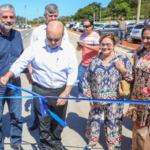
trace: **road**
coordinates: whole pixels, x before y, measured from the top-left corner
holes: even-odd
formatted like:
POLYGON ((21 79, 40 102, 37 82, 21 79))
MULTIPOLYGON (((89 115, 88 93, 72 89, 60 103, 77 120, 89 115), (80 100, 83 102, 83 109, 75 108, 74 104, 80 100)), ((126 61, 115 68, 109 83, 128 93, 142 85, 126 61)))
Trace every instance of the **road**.
MULTIPOLYGON (((86 144, 87 140, 85 137, 85 133, 87 120, 90 107, 88 102, 83 102, 69 101, 69 102, 66 119, 66 124, 67 122, 68 127, 63 130, 62 137, 62 142, 65 147, 69 150, 83 150, 86 144)), ((23 99, 22 102, 22 112, 23 128, 22 141, 22 145, 25 150, 39 150, 39 143, 38 128, 34 131, 30 132, 29 133, 28 128, 33 121, 33 100, 31 99, 23 99)), ((122 150, 128 150, 130 149, 132 133, 133 122, 128 119, 129 118, 124 118, 123 123, 123 135, 122 150)), ((5 150, 11 150, 10 145, 9 130, 10 132, 9 121, 9 117, 8 108, 6 104, 4 108, 3 125, 4 140, 5 146, 5 150)), ((95 147, 91 150, 107 150, 107 148, 104 135, 104 129, 103 120, 101 123, 101 131, 99 142, 96 147, 95 147)), ((25 49, 29 46, 32 30, 22 30, 24 31, 20 31, 23 40, 24 48, 25 49)), ((70 41, 75 47, 80 35, 68 31, 70 41)), ((22 87, 31 90, 31 86, 28 82, 24 74, 21 75, 22 87)), ((121 52, 125 54, 132 60, 131 56, 133 52, 122 49, 116 46, 116 50, 121 52)), ((77 97, 77 87, 76 88, 75 86, 71 92, 71 96, 69 97, 77 97)), ((80 62, 82 57, 81 52, 76 51, 76 53, 78 61, 78 65, 80 62)), ((127 110, 128 105, 125 105, 124 112, 127 110)), ((28 96, 29 94, 22 92, 23 97, 24 95, 28 96)))

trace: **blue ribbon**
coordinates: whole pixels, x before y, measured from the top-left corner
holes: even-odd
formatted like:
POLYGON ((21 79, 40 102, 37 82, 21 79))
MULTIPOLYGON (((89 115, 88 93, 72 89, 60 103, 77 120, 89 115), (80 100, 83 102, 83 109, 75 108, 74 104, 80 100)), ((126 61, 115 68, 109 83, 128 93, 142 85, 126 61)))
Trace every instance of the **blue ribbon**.
MULTIPOLYGON (((11 84, 7 83, 6 86, 10 88, 15 90, 15 93, 18 99, 19 98, 39 98, 40 107, 42 116, 46 116, 47 115, 46 110, 50 113, 50 115, 64 127, 66 127, 67 126, 65 122, 62 120, 55 114, 49 110, 46 104, 47 100, 46 98, 65 99, 66 99, 66 97, 60 97, 48 96, 44 96, 38 95, 38 94, 22 88, 15 86, 11 84), (34 96, 19 96, 19 94, 17 90, 17 89, 31 94, 34 96)), ((84 101, 101 102, 118 103, 120 103, 125 104, 123 103, 130 104, 137 104, 150 105, 150 101, 143 101, 127 100, 121 100, 99 99, 93 99, 83 98, 85 99, 79 98, 67 98, 69 100, 80 100, 84 101)), ((1 98, 16 98, 15 96, 10 96, 12 97, 8 96, 10 97, 0 97, 1 98)))
MULTIPOLYGON (((18 90, 22 90, 23 91, 31 94, 35 96, 33 97, 38 97, 39 99, 41 113, 43 117, 47 115, 46 109, 50 114, 50 115, 64 127, 65 127, 68 125, 55 114, 49 110, 46 104, 47 100, 45 97, 41 96, 36 93, 33 92, 26 89, 21 88, 8 83, 6 83, 6 87, 8 87, 14 90, 15 90, 15 94, 19 99, 19 94, 17 90, 18 88, 18 90)), ((13 97, 8 97, 11 98, 13 97)), ((4 96, 3 98, 5 98, 4 96)))

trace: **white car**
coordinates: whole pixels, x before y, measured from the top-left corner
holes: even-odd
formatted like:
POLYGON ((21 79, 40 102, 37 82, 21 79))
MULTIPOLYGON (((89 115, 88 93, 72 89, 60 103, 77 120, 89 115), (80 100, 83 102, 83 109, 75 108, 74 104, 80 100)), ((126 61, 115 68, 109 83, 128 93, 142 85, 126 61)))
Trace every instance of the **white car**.
POLYGON ((105 26, 106 23, 101 23, 103 24, 95 24, 93 30, 94 31, 98 29, 98 28, 101 29, 105 26))
POLYGON ((72 29, 76 31, 80 31, 78 29, 80 25, 83 25, 83 23, 78 23, 74 25, 72 29))
POLYGON ((26 23, 25 28, 32 28, 32 26, 27 24, 26 23))
POLYGON ((84 28, 83 30, 83 25, 81 25, 78 27, 78 31, 83 32, 84 28))
POLYGON ((70 25, 70 23, 68 23, 67 22, 66 27, 69 27, 70 25))
POLYGON ((141 33, 145 25, 142 23, 137 24, 134 28, 133 28, 131 33, 130 34, 131 39, 132 38, 133 43, 138 41, 141 40, 141 33))

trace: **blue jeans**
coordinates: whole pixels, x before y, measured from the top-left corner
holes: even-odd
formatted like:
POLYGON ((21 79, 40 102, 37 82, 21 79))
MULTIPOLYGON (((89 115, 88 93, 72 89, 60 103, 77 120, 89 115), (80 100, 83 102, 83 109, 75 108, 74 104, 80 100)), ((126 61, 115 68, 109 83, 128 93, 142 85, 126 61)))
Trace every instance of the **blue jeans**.
POLYGON ((78 66, 78 81, 79 79, 78 86, 78 96, 83 97, 84 96, 83 93, 82 84, 85 72, 86 72, 87 68, 88 67, 81 64, 78 66))
MULTIPOLYGON (((4 147, 2 125, 2 120, 4 105, 5 101, 7 102, 9 110, 10 120, 10 136, 11 136, 10 140, 10 144, 13 146, 17 146, 21 145, 22 128, 22 116, 21 118, 22 110, 22 99, 20 98, 8 99, 0 98, 0 150, 5 148, 4 147)), ((15 96, 15 94, 14 90, 11 89, 6 87, 2 87, 0 84, 0 97, 7 96, 15 96)), ((21 83, 20 79, 14 83, 13 84, 13 85, 21 87, 21 83)), ((21 96, 21 92, 22 91, 18 90, 19 96, 21 96)))
POLYGON ((121 38, 121 43, 123 43, 125 36, 125 30, 118 30, 118 43, 120 43, 120 36, 121 38))

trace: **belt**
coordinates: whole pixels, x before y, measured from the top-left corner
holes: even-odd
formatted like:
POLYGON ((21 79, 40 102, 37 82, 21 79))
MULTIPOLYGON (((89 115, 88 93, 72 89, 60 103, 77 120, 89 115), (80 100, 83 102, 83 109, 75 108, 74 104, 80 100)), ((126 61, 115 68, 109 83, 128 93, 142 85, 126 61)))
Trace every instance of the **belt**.
POLYGON ((8 83, 12 84, 13 83, 19 80, 21 78, 19 77, 17 78, 10 78, 8 81, 8 83))
POLYGON ((66 86, 66 84, 59 88, 48 88, 44 87, 41 85, 35 82, 32 82, 32 85, 34 85, 44 90, 49 91, 56 92, 60 90, 65 88, 66 86))

